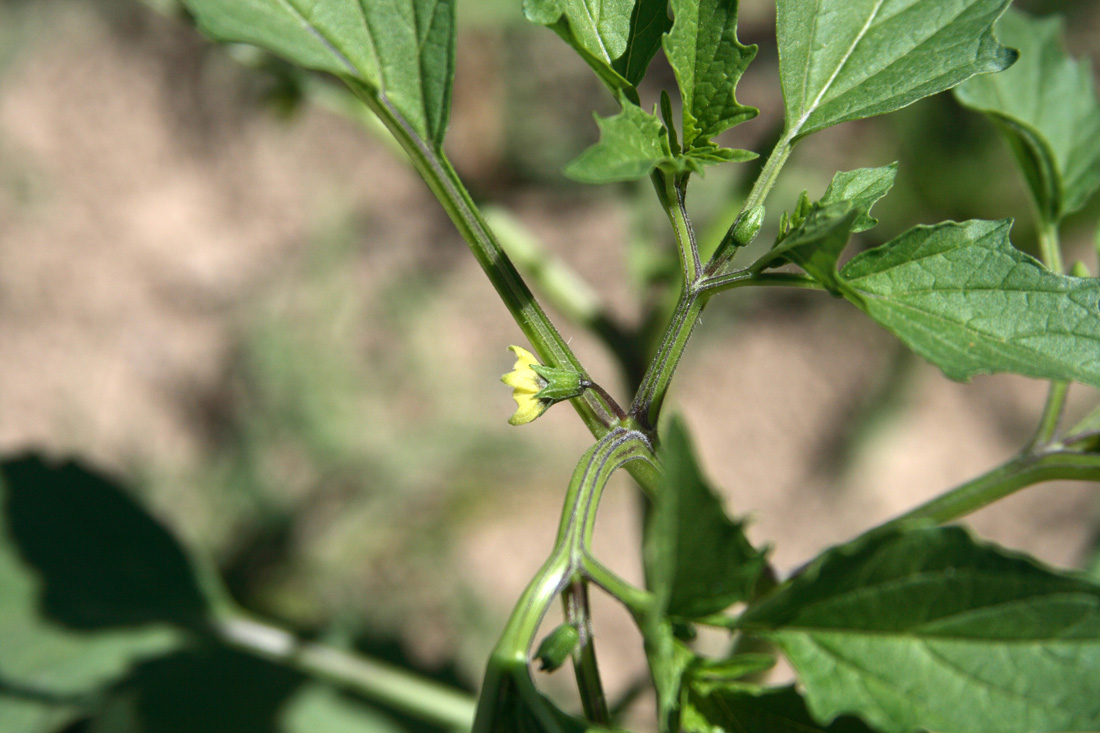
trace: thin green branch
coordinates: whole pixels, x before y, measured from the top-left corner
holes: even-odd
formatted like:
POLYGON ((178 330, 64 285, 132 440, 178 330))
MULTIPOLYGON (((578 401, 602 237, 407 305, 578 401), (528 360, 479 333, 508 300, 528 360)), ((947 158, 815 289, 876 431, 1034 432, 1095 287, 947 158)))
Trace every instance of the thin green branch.
POLYGON ((731 225, 706 266, 705 273, 709 276, 720 275, 737 250, 735 233, 742 219, 757 206, 763 205, 768 195, 775 184, 782 169, 793 151, 793 133, 788 131, 780 138, 756 180, 738 216, 731 225))
POLYGON ((370 700, 406 714, 419 720, 453 730, 471 730, 477 702, 469 695, 407 671, 387 664, 325 645, 300 640, 282 628, 250 618, 238 611, 221 613, 214 623, 213 630, 221 641, 234 648, 289 667, 355 692, 370 700))
POLYGON ((686 188, 688 180, 687 174, 679 176, 668 175, 657 169, 652 176, 659 199, 673 228, 680 260, 684 286, 689 287, 697 281, 702 269, 695 233, 686 209, 686 188))
MULTIPOLYGON (((506 254, 457 174, 442 153, 429 146, 384 98, 362 88, 359 95, 379 117, 397 140, 454 223, 511 314, 543 362, 551 366, 570 368, 587 377, 582 365, 540 306, 506 254)), ((598 438, 605 434, 612 420, 597 394, 590 391, 571 402, 592 433, 598 438)))
POLYGON ((587 721, 601 725, 609 725, 611 720, 606 697, 601 681, 596 656, 586 580, 576 577, 573 582, 562 592, 566 621, 571 624, 579 631, 580 637, 573 653, 573 664, 585 716, 587 721))
POLYGON ((1100 481, 1100 455, 1053 449, 1037 453, 1023 453, 978 477, 958 486, 880 526, 890 527, 913 521, 930 521, 940 524, 959 519, 1033 484, 1056 480, 1100 481))
MULTIPOLYGON (((1068 394, 1069 382, 1053 381, 1050 386, 1046 403, 1036 433, 1027 449, 1033 450, 1051 442, 1055 439, 1062 414, 1064 410, 1068 394)), ((1047 268, 1059 274, 1065 272, 1057 223, 1041 219, 1039 230, 1040 255, 1047 268)))

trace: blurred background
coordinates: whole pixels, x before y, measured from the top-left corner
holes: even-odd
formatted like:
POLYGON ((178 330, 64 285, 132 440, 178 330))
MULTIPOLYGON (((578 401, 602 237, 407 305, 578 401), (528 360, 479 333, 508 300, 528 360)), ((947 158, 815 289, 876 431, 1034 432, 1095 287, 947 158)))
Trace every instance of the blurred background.
MULTIPOLYGON (((117 477, 182 543, 214 561, 238 604, 289 629, 358 648, 472 689, 510 606, 551 547, 565 485, 590 436, 569 408, 559 407, 532 425, 512 429, 510 391, 499 383, 522 336, 425 186, 383 137, 349 111, 337 91, 246 49, 213 46, 199 36, 170 0, 0 0, 0 453, 76 457, 117 477)), ((1004 375, 953 384, 845 304, 816 293, 738 292, 712 301, 680 370, 671 403, 688 420, 705 471, 783 570, 1007 459, 1030 438, 1047 393, 1044 383, 1004 375)), ((562 178, 561 167, 597 138, 591 112, 612 113, 615 102, 554 34, 524 22, 519 1, 461 0, 455 100, 446 150, 474 193, 508 226, 581 274, 620 323, 637 323, 673 253, 668 229, 646 187, 587 187, 562 178)), ((835 171, 901 162, 896 187, 874 210, 881 223, 858 242, 871 247, 914 225, 952 219, 1015 217, 1015 244, 1034 252, 1033 218, 1022 182, 993 127, 943 94, 886 117, 842 125, 801 142, 769 202, 770 222, 805 189, 819 197, 835 171)), ((1067 567, 1089 564, 1100 516, 1096 486, 1051 483, 1022 492, 971 520, 979 535, 1067 567)), ((771 2, 743 0, 740 39, 761 49, 736 95, 762 112, 723 141, 766 154, 782 122, 771 2)), ((596 552, 629 579, 640 581, 638 501, 622 478, 606 495, 596 552)), ((693 184, 689 204, 704 242, 721 236, 757 167, 749 164, 712 169, 693 184)), ((644 660, 626 615, 601 603, 596 618, 601 663, 613 697, 635 683, 644 660)), ((1072 54, 1100 65, 1100 5, 1093 0, 1016 3, 1017 7, 1066 14, 1072 54)), ((625 403, 622 377, 599 340, 558 317, 560 329, 597 380, 625 403)), ((199 730, 189 717, 172 729, 164 712, 160 726, 76 713, 18 730, 199 730)), ((1097 198, 1063 230, 1068 257, 1096 271, 1097 198)), ((642 90, 652 99, 675 80, 658 62, 642 90)), ((1073 387, 1071 418, 1096 406, 1095 391, 1073 387)), ((263 729, 263 724, 203 723, 207 730, 263 729)))

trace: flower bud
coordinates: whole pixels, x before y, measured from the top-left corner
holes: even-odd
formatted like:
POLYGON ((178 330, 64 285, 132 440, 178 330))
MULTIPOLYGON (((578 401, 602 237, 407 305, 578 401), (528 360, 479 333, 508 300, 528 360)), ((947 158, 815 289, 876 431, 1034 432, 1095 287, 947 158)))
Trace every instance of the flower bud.
POLYGON ((518 408, 508 421, 513 425, 521 425, 532 421, 540 416, 551 404, 578 396, 590 386, 589 382, 573 370, 541 365, 530 352, 520 347, 513 345, 508 347, 517 357, 513 370, 500 379, 503 383, 513 388, 513 396, 518 408))
POLYGON ((733 235, 734 246, 741 247, 745 246, 753 241, 761 229, 765 214, 765 210, 763 205, 757 205, 742 215, 735 224, 733 235))
POLYGON ((550 672, 556 670, 570 657, 580 638, 577 628, 571 624, 566 623, 558 626, 546 636, 540 644, 535 654, 535 658, 539 661, 540 670, 550 672))

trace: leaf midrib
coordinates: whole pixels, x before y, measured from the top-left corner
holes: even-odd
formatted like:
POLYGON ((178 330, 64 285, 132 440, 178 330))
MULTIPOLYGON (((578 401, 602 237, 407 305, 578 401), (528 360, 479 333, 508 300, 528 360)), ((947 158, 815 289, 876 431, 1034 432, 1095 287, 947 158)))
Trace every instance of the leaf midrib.
MULTIPOLYGON (((869 31, 886 0, 877 0, 876 4, 864 25, 854 39, 835 69, 818 94, 789 133, 792 138, 796 136, 819 105, 822 99, 846 65, 855 49, 869 31)), ((811 36, 811 43, 816 34, 817 21, 820 16, 820 7, 822 0, 818 0, 814 18, 814 27, 811 36)), ((805 90, 809 82, 809 62, 810 58, 808 55, 803 81, 803 99, 805 99, 805 90)))

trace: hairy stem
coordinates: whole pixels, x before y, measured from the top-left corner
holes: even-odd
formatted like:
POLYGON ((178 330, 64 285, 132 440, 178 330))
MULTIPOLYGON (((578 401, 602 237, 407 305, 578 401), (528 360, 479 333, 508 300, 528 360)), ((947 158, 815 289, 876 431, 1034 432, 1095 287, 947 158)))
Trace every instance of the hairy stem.
POLYGON ((580 631, 580 637, 573 654, 573 664, 585 716, 588 721, 603 725, 610 725, 610 715, 600 676, 596 657, 586 581, 577 577, 563 592, 563 598, 566 620, 580 631))
MULTIPOLYGON (((434 149, 422 140, 385 98, 362 89, 359 95, 386 125, 450 217, 504 303, 542 361, 551 366, 568 368, 588 377, 580 362, 542 309, 506 254, 457 174, 442 153, 434 149)), ((605 434, 612 420, 597 394, 589 391, 580 398, 571 401, 588 428, 598 437, 605 434)))
POLYGON ((782 169, 793 151, 793 134, 789 131, 780 138, 756 180, 738 216, 729 228, 706 267, 706 275, 719 275, 733 256, 737 247, 734 233, 744 216, 758 206, 762 205, 775 184, 782 169))

